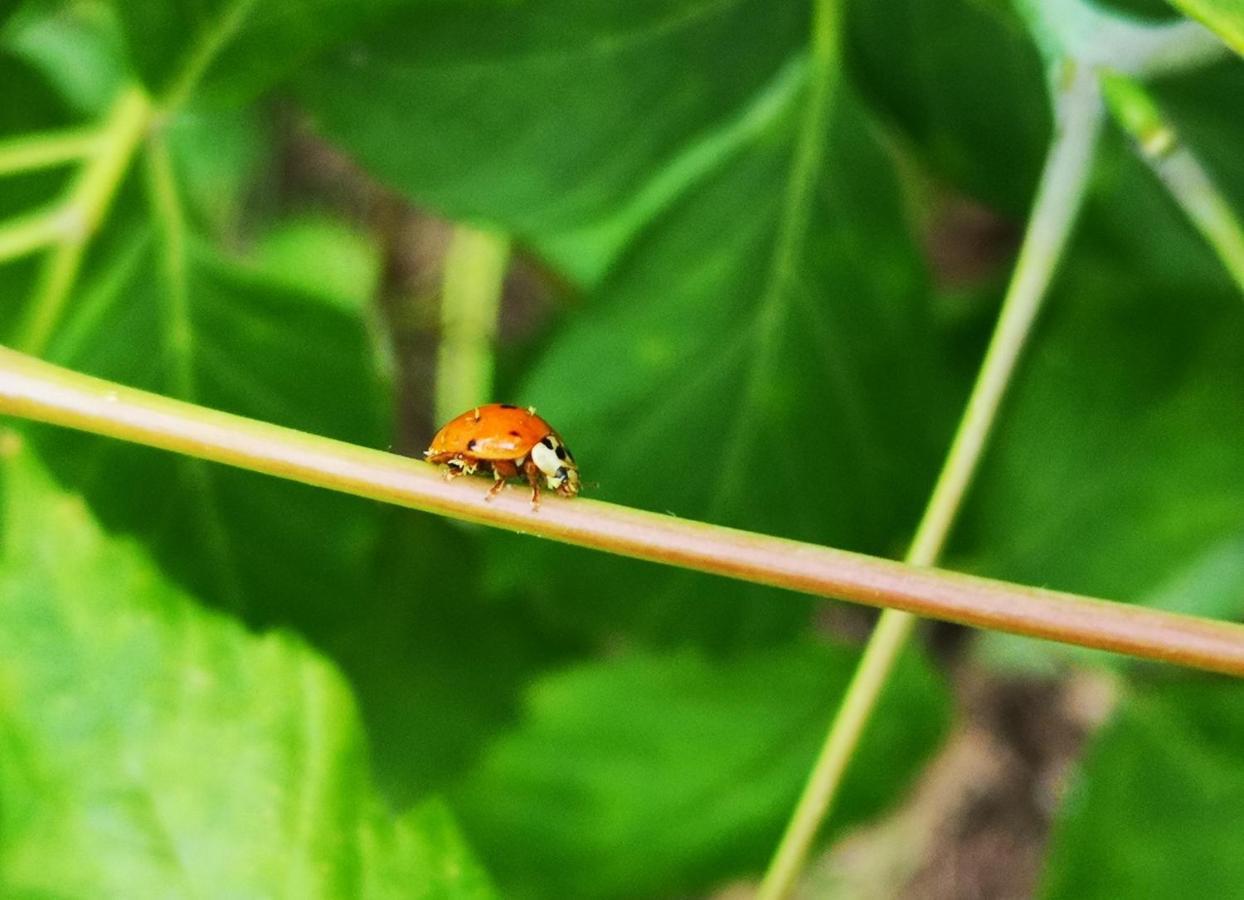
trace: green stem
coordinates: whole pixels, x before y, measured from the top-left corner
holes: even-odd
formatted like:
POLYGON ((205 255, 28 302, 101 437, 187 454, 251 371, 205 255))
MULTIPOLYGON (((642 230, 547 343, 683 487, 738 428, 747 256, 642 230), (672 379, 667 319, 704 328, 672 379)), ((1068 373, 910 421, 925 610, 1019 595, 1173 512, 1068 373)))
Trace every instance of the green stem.
POLYGON ((1103 77, 1103 86, 1109 107, 1116 121, 1132 137, 1139 152, 1214 251, 1237 285, 1244 293, 1244 226, 1200 162, 1182 141, 1174 128, 1164 117, 1151 96, 1138 82, 1119 74, 1108 74, 1103 77))
MULTIPOLYGON (((1094 72, 1078 66, 1063 83, 1063 92, 1057 99, 1057 130, 1038 189, 1030 222, 998 323, 958 429, 905 561, 914 566, 931 566, 938 558, 980 459, 1000 405, 1080 207, 1091 166, 1102 114, 1101 100, 1094 72)), ((881 617, 840 706, 806 786, 757 896, 769 900, 787 896, 798 878, 815 835, 830 812, 839 785, 890 674, 915 625, 914 615, 889 609, 881 617)))
POLYGON ((445 422, 464 410, 488 400, 492 392, 494 349, 500 305, 509 254, 509 241, 506 236, 459 225, 454 230, 445 261, 441 301, 441 328, 436 381, 436 419, 445 422))
POLYGON ((439 469, 423 462, 213 410, 88 376, 0 347, 0 412, 130 441, 354 495, 625 556, 819 596, 896 609, 953 622, 1110 651, 1244 677, 1244 626, 970 576, 579 498, 546 497, 534 511, 524 491, 506 491, 489 501, 482 480, 465 478, 447 481, 439 469))
POLYGON ((1221 41, 1210 31, 1197 23, 1188 21, 1154 22, 1140 19, 1090 0, 1017 0, 1016 6, 1042 53, 1050 61, 1073 59, 1083 66, 1151 76, 1194 69, 1225 57, 1227 52, 1221 41))
POLYGON ((44 352, 54 331, 77 276, 87 246, 105 215, 150 121, 151 105, 146 93, 136 85, 121 91, 100 133, 99 151, 83 170, 69 194, 62 211, 67 223, 66 232, 48 258, 27 317, 18 331, 15 345, 37 356, 44 352))
POLYGON ((30 134, 0 142, 0 176, 42 169, 79 161, 93 156, 101 147, 100 133, 93 129, 75 129, 46 134, 30 134))

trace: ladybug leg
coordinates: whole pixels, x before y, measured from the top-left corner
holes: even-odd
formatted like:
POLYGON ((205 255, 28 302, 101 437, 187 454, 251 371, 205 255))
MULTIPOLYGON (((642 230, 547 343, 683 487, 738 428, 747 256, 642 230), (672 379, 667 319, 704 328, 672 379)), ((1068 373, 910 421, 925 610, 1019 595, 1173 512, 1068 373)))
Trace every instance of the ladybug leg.
POLYGON ((491 463, 495 482, 484 499, 490 499, 498 494, 505 486, 508 479, 518 475, 518 468, 511 460, 496 460, 491 463))
POLYGON ((429 458, 429 462, 446 464, 445 480, 451 480, 464 474, 473 474, 477 468, 476 462, 459 454, 451 454, 445 453, 429 458))
POLYGON ((485 499, 490 500, 500 492, 506 486, 506 478, 494 469, 494 483, 486 495, 485 499))
POLYGON ((531 506, 533 510, 538 508, 540 495, 540 478, 542 474, 540 470, 533 460, 528 457, 523 466, 523 473, 526 479, 532 488, 531 506))

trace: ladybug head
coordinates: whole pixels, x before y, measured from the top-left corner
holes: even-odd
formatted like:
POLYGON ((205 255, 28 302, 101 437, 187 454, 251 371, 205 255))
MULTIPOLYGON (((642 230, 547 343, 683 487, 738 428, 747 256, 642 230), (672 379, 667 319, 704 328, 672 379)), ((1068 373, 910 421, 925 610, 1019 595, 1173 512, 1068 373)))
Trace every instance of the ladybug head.
POLYGON ((532 448, 531 459, 544 476, 549 489, 554 490, 566 496, 574 496, 578 494, 581 486, 580 478, 576 463, 569 451, 555 434, 548 434, 532 448))

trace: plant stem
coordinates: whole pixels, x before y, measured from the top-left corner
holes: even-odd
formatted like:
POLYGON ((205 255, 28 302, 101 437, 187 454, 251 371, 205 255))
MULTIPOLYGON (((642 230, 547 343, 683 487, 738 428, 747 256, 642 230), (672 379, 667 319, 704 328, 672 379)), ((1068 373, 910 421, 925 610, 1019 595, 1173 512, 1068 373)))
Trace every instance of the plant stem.
POLYGON ((0 412, 114 437, 359 496, 612 553, 819 596, 896 609, 953 622, 1116 652, 1244 677, 1244 626, 949 572, 578 498, 546 497, 534 511, 525 492, 512 490, 486 501, 486 485, 479 479, 446 480, 439 469, 423 462, 205 408, 87 376, 6 348, 0 348, 0 412))
MULTIPOLYGON (((1058 122, 1025 238, 993 337, 954 439, 905 560, 911 565, 928 567, 937 561, 979 461, 1002 399, 1079 210, 1090 170, 1103 111, 1095 73, 1079 66, 1062 83, 1062 92, 1056 99, 1058 122)), ((797 806, 757 896, 765 900, 787 897, 801 872, 814 837, 831 810, 840 783, 891 672, 916 623, 912 614, 891 609, 883 613, 860 661, 797 806)))
POLYGON ((67 130, 53 133, 25 135, 0 142, 0 176, 52 167, 81 160, 93 156, 100 148, 100 135, 94 128, 67 130))
POLYGON ((62 213, 68 223, 60 241, 48 258, 27 317, 18 331, 16 346, 38 356, 45 351, 77 276, 87 245, 106 213, 150 120, 151 104, 145 92, 136 85, 122 90, 114 104, 100 133, 99 151, 84 168, 66 200, 62 213))
POLYGON ((462 411, 489 399, 492 390, 494 350, 500 304, 509 254, 509 239, 503 235, 460 225, 455 227, 445 262, 441 302, 441 330, 438 354, 435 407, 437 421, 447 421, 462 411))
POLYGON ((1219 38, 1200 24, 1188 21, 1150 22, 1088 0, 1017 0, 1016 9, 1025 20, 1029 32, 1048 61, 1075 59, 1081 66, 1151 76, 1194 69, 1224 57, 1228 54, 1219 38))
POLYGON ((1110 110, 1118 123, 1132 137, 1139 152, 1214 251, 1237 285, 1244 293, 1244 227, 1201 163, 1182 141, 1172 125, 1166 120, 1150 95, 1138 82, 1117 73, 1103 76, 1103 86, 1110 110))

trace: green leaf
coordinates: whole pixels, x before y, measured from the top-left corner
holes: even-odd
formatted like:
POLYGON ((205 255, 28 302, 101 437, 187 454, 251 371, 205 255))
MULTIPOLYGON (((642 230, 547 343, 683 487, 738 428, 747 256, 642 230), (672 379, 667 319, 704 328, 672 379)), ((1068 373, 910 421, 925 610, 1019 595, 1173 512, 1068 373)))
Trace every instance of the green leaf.
MULTIPOLYGON (((527 715, 521 726, 494 746, 459 792, 452 794, 463 821, 507 896, 593 897, 695 895, 733 875, 755 873, 773 847, 824 735, 825 726, 859 657, 854 650, 809 640, 716 663, 691 649, 663 655, 636 653, 586 665, 540 680, 529 690, 527 715)), ((900 665, 848 774, 834 823, 836 828, 874 814, 902 793, 920 764, 934 749, 947 722, 949 702, 944 687, 918 656, 910 655, 900 665)))
MULTIPOLYGON (((20 141, 27 133, 58 128, 67 124, 67 116, 58 98, 29 67, 0 54, 0 84, 4 84, 5 100, 0 105, 0 142, 20 141)), ((0 191, 0 221, 22 216, 53 202, 63 188, 67 176, 62 171, 50 170, 3 177, 3 187, 0 191)), ((11 313, 14 303, 0 302, 0 323, 11 313)), ((11 270, 23 264, 19 262, 5 264, 4 269, 11 270)), ((19 297, 25 294, 9 295, 19 297)))
POLYGON ((87 112, 101 112, 122 82, 138 79, 155 95, 174 90, 187 92, 177 101, 193 101, 215 108, 245 104, 284 79, 324 48, 341 44, 355 32, 393 8, 402 5, 402 0, 319 0, 275 4, 241 0, 26 0, 0 34, 0 43, 39 67, 73 105, 87 112))
MULTIPOLYGON (((842 99, 826 141, 826 158, 814 176, 797 174, 794 152, 805 94, 795 95, 782 118, 653 223, 591 297, 591 304, 555 336, 515 396, 546 414, 568 441, 595 496, 629 505, 832 545, 893 554, 909 534, 932 479, 962 388, 947 379, 936 357, 939 341, 922 271, 902 222, 893 176, 849 96, 842 99), (806 210, 790 198, 799 191, 807 196, 806 210)), ((579 625, 607 640, 620 630, 663 644, 705 639, 722 646, 748 645, 792 634, 808 620, 809 604, 786 594, 633 566, 631 562, 548 547, 532 547, 496 537, 510 564, 494 573, 494 588, 542 593, 557 623, 579 625), (534 556, 549 575, 535 586, 525 574, 534 556)))
POLYGON ((392 836, 388 843, 378 842, 372 857, 377 863, 369 874, 363 896, 406 898, 413 900, 490 900, 497 895, 487 874, 463 839, 456 820, 442 801, 431 800, 420 803, 398 819, 394 828, 380 837, 392 836))
POLYGON ((1244 57, 1244 4, 1239 0, 1169 0, 1173 5, 1188 16, 1199 20, 1217 34, 1230 47, 1237 53, 1244 57))
POLYGON ((375 578, 365 596, 350 601, 348 617, 315 637, 342 666, 354 686, 372 739, 376 777, 394 803, 410 802, 453 785, 474 765, 487 742, 518 719, 523 690, 533 677, 583 651, 549 633, 528 610, 516 604, 502 605, 480 599, 480 553, 468 534, 433 517, 395 509, 386 514, 375 578))
POLYGON ((790 93, 808 36, 806 4, 774 4, 752 0, 650 0, 589 8, 574 0, 539 4, 426 4, 402 9, 324 63, 309 68, 299 80, 299 96, 325 134, 358 156, 370 170, 417 201, 455 218, 492 223, 535 243, 571 274, 592 281, 643 224, 749 140, 774 103, 773 94, 790 93))
MULTIPOLYGON (((247 202, 253 202, 255 191, 267 166, 271 166, 275 141, 256 110, 249 108, 215 109, 191 106, 166 123, 164 133, 167 137, 169 152, 186 205, 188 218, 206 234, 218 239, 227 246, 238 242, 238 236, 257 223, 243 220, 247 202)), ((373 288, 378 281, 375 272, 356 271, 354 291, 359 292, 373 288)), ((321 294, 320 290, 307 291, 308 279, 293 285, 312 295, 321 294)), ((280 281, 276 273, 272 273, 274 282, 280 281)))
POLYGON ((27 0, 0 32, 0 48, 22 58, 40 71, 72 107, 82 112, 99 115, 106 110, 123 84, 132 77, 119 25, 109 6, 101 0, 86 0, 82 2, 62 2, 58 0, 27 0))
POLYGON ((56 488, 11 432, 3 433, 3 550, 0 561, 0 892, 7 896, 112 896, 491 897, 486 877, 465 851, 444 809, 430 805, 396 820, 385 811, 367 772, 364 740, 348 690, 336 672, 297 640, 284 634, 251 635, 236 623, 204 610, 171 584, 134 542, 107 536, 78 497, 56 488))
POLYGON ((1051 126, 1042 65, 1032 41, 1018 21, 1006 15, 1001 5, 973 0, 884 0, 847 4, 847 59, 864 95, 889 118, 927 167, 966 193, 1017 217, 1026 214, 1041 166, 1051 126))
POLYGON ((283 284, 312 296, 319 296, 350 314, 363 316, 371 302, 380 279, 381 260, 379 248, 363 234, 339 221, 324 217, 308 217, 283 222, 257 239, 249 254, 249 261, 266 274, 273 283, 283 284))
POLYGON ((1097 737, 1061 806, 1040 893, 1047 900, 1131 897, 1176 898, 1188 896, 1190 889, 1205 897, 1239 897, 1244 880, 1244 856, 1237 851, 1244 842, 1244 821, 1238 813, 1244 805, 1244 773, 1239 764, 1239 750, 1244 740, 1244 689, 1237 682, 1193 680, 1143 688, 1125 698, 1112 723, 1097 737))
MULTIPOLYGON (((29 0, 0 33, 0 49, 7 49, 43 75, 78 112, 101 118, 133 76, 115 11, 102 0, 66 3, 55 0, 29 0)), ((241 108, 211 108, 195 104, 161 120, 160 133, 166 137, 193 215, 213 233, 235 236, 243 194, 252 187, 259 161, 265 155, 267 134, 254 112, 241 108)), ((20 81, 10 89, 13 102, 20 102, 30 89, 20 81)))
POLYGON ((179 88, 187 76, 192 76, 195 95, 206 102, 234 104, 249 101, 290 74, 323 47, 340 45, 357 30, 392 8, 404 5, 402 0, 303 0, 297 3, 266 3, 259 0, 110 0, 126 34, 129 54, 148 88, 158 93, 179 88))
MULTIPOLYGON (((77 370, 194 402, 370 446, 387 445, 375 357, 361 319, 236 262, 180 230, 176 238, 133 220, 119 223, 103 237, 96 259, 69 300, 70 313, 50 347, 49 358, 77 370)), ((60 478, 84 492, 105 523, 141 535, 158 558, 202 597, 264 622, 298 620, 306 626, 326 628, 350 615, 343 598, 366 596, 379 525, 376 507, 356 499, 161 452, 58 429, 40 429, 36 447, 60 478)))

